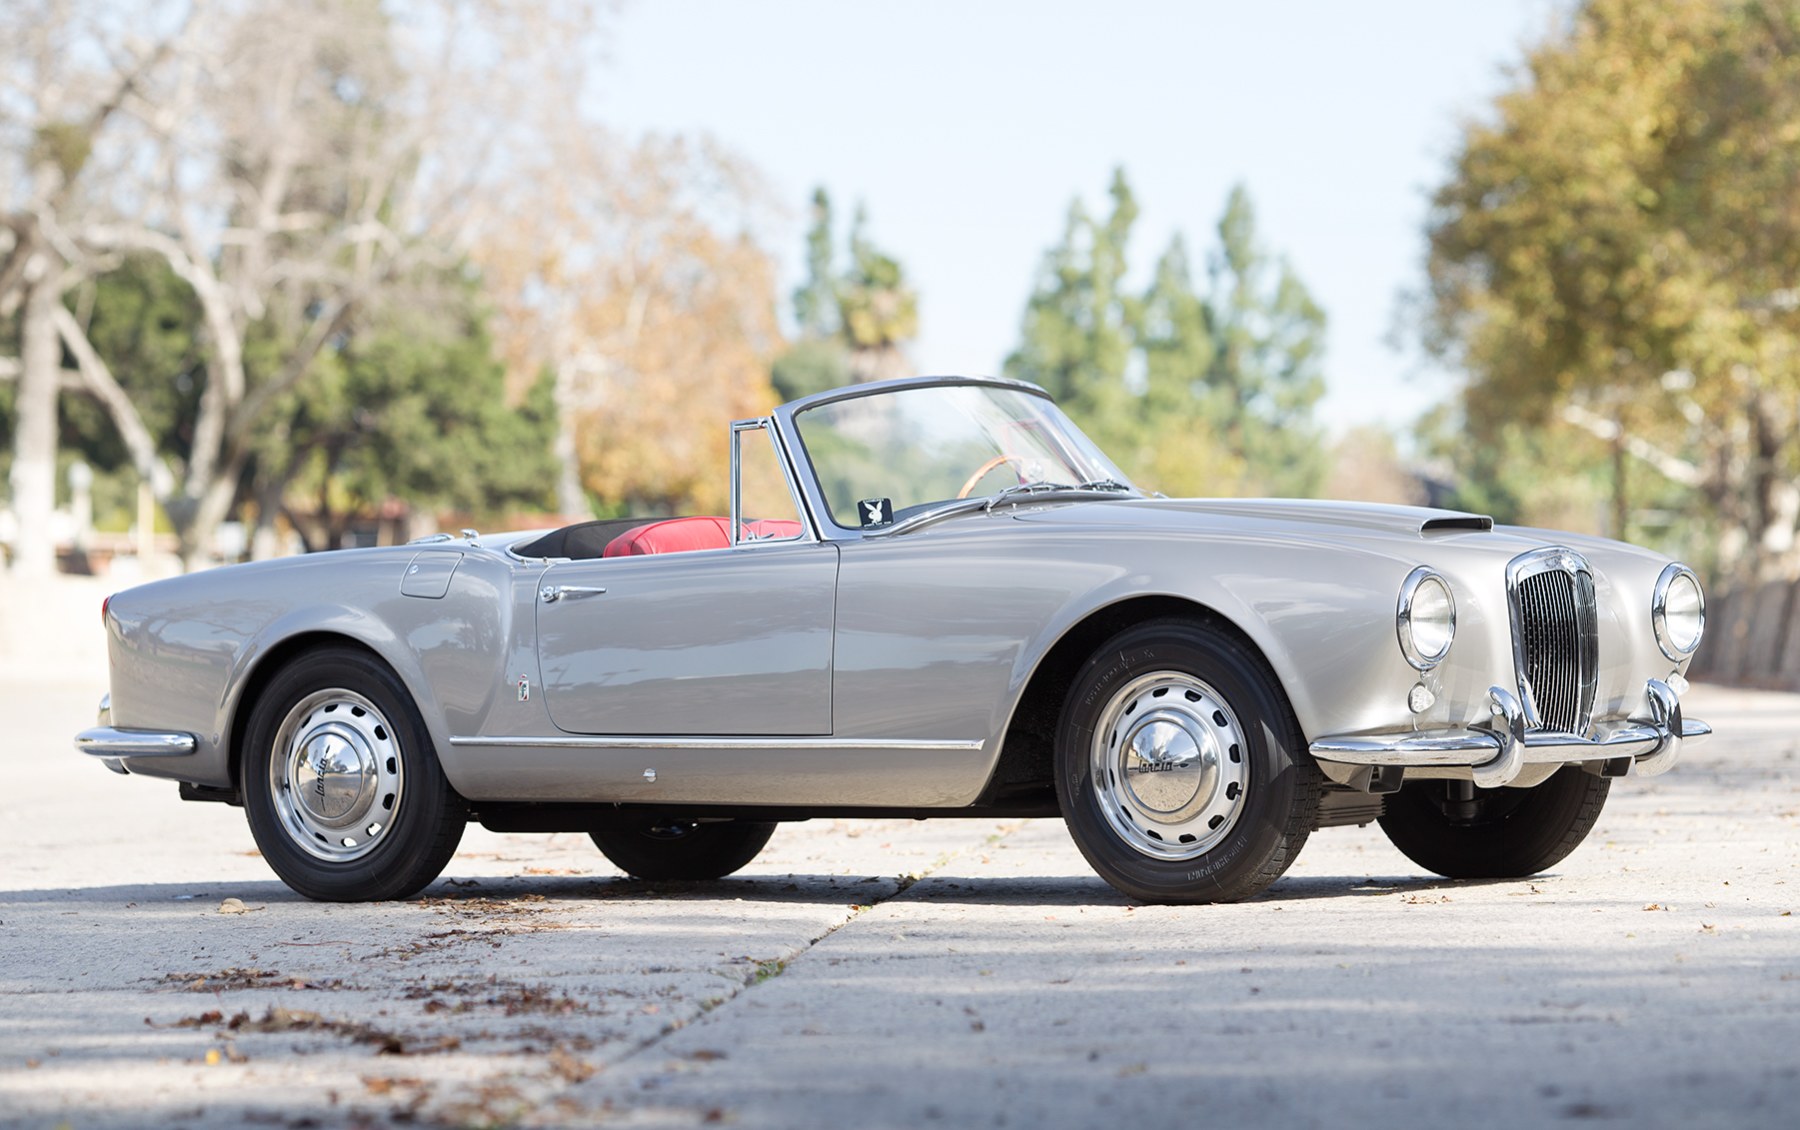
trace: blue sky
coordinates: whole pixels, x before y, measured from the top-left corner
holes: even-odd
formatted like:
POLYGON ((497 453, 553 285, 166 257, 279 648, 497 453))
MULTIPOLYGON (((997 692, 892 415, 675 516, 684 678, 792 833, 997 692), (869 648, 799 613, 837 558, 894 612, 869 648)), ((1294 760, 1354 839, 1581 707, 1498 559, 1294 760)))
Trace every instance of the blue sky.
POLYGON ((859 199, 868 205, 874 241, 902 260, 921 296, 921 336, 912 353, 919 372, 995 373, 1015 340, 1035 270, 1077 193, 1099 208, 1113 166, 1124 165, 1143 209, 1131 249, 1134 269, 1144 276, 1175 230, 1186 232, 1191 252, 1207 246, 1231 184, 1248 185, 1265 245, 1287 256, 1331 317, 1321 418, 1335 430, 1364 421, 1403 425, 1453 388, 1453 378, 1387 345, 1401 291, 1421 288, 1427 194, 1442 178, 1464 119, 1482 114, 1529 42, 1540 38, 1564 6, 1556 0, 1226 3, 924 0, 884 4, 798 0, 647 0, 621 10, 594 107, 607 122, 626 131, 708 132, 757 165, 792 212, 787 227, 767 234, 783 265, 783 297, 799 277, 805 202, 814 184, 825 184, 844 217, 859 199))

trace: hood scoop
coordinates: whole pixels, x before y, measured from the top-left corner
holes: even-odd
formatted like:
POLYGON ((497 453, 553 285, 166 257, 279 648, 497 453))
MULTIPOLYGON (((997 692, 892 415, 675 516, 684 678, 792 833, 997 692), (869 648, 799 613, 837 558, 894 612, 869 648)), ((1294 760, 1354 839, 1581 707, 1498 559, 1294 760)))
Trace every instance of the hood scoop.
POLYGON ((1470 514, 1451 514, 1428 517, 1421 522, 1420 533, 1424 534, 1439 531, 1471 531, 1486 532, 1492 530, 1494 523, 1490 516, 1470 514))

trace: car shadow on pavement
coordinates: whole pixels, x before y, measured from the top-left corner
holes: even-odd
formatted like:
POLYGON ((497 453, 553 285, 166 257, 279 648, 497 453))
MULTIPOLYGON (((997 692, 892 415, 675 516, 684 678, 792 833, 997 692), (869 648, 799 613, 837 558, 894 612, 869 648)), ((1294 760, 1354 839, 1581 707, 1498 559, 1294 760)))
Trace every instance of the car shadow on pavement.
MULTIPOLYGON (((490 876, 440 879, 412 898, 393 901, 392 905, 479 905, 515 902, 655 901, 696 904, 743 902, 864 905, 896 898, 938 905, 1065 907, 1139 905, 1095 876, 926 877, 820 875, 796 873, 702 881, 651 881, 609 876, 490 876)), ((226 898, 240 901, 246 914, 270 904, 305 905, 313 901, 272 880, 134 884, 0 891, 0 907, 54 904, 64 907, 136 907, 193 905, 195 909, 215 910, 226 898)), ((1523 880, 1451 880, 1429 876, 1310 876, 1284 878, 1248 903, 1264 904, 1468 889, 1517 883, 1523 880)))

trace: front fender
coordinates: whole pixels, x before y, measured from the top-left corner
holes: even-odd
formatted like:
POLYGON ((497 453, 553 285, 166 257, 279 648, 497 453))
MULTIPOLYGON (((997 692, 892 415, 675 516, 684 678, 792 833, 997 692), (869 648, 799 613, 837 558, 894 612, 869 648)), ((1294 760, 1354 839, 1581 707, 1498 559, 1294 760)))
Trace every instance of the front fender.
POLYGON ((1233 625, 1261 651, 1287 694, 1304 733, 1333 732, 1363 716, 1384 718, 1396 707, 1404 712, 1406 695, 1417 675, 1400 654, 1394 634, 1394 604, 1400 583, 1418 560, 1356 547, 1313 552, 1275 551, 1265 542, 1253 546, 1233 545, 1226 537, 1199 541, 1190 538, 1138 545, 1131 567, 1119 569, 1091 587, 1080 589, 1048 619, 1020 653, 1009 684, 1008 718, 1038 667, 1056 644, 1088 619, 1122 603, 1145 597, 1166 597, 1202 607, 1233 625))

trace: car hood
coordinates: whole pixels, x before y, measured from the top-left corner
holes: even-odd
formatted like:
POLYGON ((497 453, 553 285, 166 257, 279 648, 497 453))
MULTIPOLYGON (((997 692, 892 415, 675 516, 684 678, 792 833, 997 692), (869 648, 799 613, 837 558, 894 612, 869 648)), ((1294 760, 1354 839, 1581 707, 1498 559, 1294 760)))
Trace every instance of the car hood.
POLYGON ((1433 508, 1352 502, 1287 499, 1118 499, 1066 506, 1021 507, 1015 514, 1020 520, 1130 528, 1219 532, 1244 531, 1277 527, 1304 537, 1381 537, 1418 538, 1452 531, 1485 533, 1495 528, 1492 519, 1484 515, 1433 508))
POLYGON ((1484 532, 1493 529, 1493 520, 1488 516, 1452 510, 1410 506, 1318 500, 1282 499, 1150 499, 1142 503, 1160 513, 1181 513, 1223 519, 1250 519, 1325 526, 1360 531, 1418 535, 1440 530, 1468 530, 1484 532))

